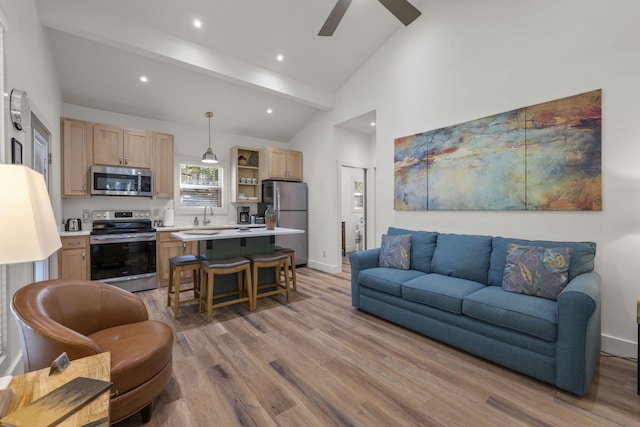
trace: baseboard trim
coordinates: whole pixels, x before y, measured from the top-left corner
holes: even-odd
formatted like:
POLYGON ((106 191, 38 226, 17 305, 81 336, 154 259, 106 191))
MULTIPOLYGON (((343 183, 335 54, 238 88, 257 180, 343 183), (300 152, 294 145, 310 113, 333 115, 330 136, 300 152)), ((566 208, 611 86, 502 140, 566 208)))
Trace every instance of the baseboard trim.
POLYGON ((606 335, 602 334, 601 337, 601 349, 602 351, 616 356, 630 358, 637 358, 637 345, 635 342, 616 337, 606 335))
POLYGON ((332 274, 336 274, 341 272, 342 271, 341 266, 322 263, 311 260, 308 260, 307 265, 308 267, 327 273, 332 274))

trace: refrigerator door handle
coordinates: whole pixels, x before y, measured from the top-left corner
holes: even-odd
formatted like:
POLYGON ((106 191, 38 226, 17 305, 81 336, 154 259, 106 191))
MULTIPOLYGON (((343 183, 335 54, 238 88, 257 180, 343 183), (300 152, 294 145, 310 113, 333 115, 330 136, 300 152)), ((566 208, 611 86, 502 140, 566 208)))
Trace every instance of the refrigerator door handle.
POLYGON ((279 211, 280 209, 280 191, 279 186, 274 186, 274 210, 279 211))

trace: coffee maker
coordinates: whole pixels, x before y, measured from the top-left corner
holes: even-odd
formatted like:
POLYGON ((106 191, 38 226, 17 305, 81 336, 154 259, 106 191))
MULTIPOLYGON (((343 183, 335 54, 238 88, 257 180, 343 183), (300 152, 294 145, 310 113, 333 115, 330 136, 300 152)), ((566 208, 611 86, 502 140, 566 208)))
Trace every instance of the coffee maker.
POLYGON ((246 206, 239 206, 237 207, 238 217, 238 223, 241 224, 249 224, 250 222, 250 207, 246 206))

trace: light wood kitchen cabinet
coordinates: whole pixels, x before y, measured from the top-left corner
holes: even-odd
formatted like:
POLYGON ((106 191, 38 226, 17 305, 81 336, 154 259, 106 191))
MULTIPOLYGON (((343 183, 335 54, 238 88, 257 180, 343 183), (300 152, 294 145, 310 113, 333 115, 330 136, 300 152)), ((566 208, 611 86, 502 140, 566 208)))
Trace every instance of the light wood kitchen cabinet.
MULTIPOLYGON (((157 285, 158 288, 168 286, 169 272, 170 272, 169 263, 169 258, 176 256, 189 255, 197 255, 198 251, 198 246, 196 241, 192 242, 183 242, 177 239, 171 237, 171 233, 183 230, 176 230, 172 231, 159 231, 157 234, 157 285)), ((185 272, 182 277, 186 280, 190 280, 191 276, 191 272, 185 272)))
POLYGON ((302 152, 298 151, 282 149, 273 147, 267 147, 267 178, 274 179, 297 181, 302 181, 302 152))
POLYGON ((89 240, 89 236, 80 236, 66 237, 61 237, 62 247, 58 252, 58 275, 60 279, 71 279, 90 280, 89 240))
POLYGON ((88 122, 63 118, 61 121, 62 133, 62 196, 72 198, 85 198, 90 197, 89 179, 89 170, 92 160, 92 124, 88 122))
POLYGON ((101 165, 123 166, 150 169, 152 166, 152 140, 151 133, 143 130, 125 129, 110 125, 100 124, 94 124, 93 129, 93 163, 101 165))
POLYGON ((174 179, 173 175, 174 161, 174 140, 173 135, 160 133, 153 133, 153 140, 154 164, 153 172, 154 176, 154 194, 156 198, 173 198, 174 192, 174 179))
POLYGON ((250 202, 254 203, 261 202, 261 178, 262 154, 260 149, 241 147, 236 146, 231 148, 231 158, 232 162, 231 173, 231 202, 250 202))

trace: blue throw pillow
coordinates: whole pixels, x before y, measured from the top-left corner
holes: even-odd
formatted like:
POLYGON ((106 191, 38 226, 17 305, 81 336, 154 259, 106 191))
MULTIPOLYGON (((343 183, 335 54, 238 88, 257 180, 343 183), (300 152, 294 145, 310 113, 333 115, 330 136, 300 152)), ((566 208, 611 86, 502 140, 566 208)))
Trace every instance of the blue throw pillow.
POLYGON ((407 270, 410 268, 411 234, 399 235, 386 235, 382 234, 382 241, 378 264, 379 267, 387 267, 407 270))
POLYGON ((570 261, 572 249, 567 247, 548 248, 520 245, 511 243, 508 247, 503 279, 502 288, 507 291, 536 296, 556 301, 560 293, 568 283, 570 261))

